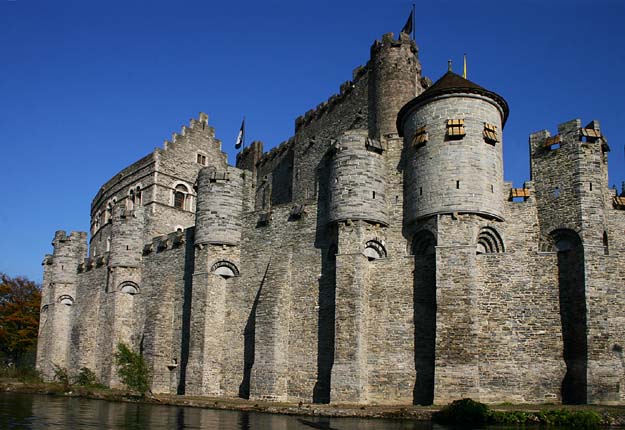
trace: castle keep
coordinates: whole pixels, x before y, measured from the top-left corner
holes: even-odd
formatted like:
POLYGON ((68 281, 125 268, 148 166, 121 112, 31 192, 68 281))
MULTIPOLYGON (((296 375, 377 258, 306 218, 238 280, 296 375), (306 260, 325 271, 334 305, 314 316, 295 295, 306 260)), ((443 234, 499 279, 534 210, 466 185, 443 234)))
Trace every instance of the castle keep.
POLYGON ((82 366, 94 370, 101 381, 113 387, 121 384, 112 359, 120 341, 142 352, 150 368, 152 392, 273 400, 277 401, 432 404, 468 397, 485 402, 545 402, 625 404, 625 195, 609 188, 607 178, 608 145, 598 123, 574 120, 560 124, 556 135, 543 130, 530 135, 531 179, 519 189, 504 181, 502 155, 508 106, 504 98, 450 71, 434 83, 422 76, 416 44, 403 32, 397 40, 389 33, 373 44, 369 61, 328 100, 295 121, 295 136, 266 153, 258 140, 242 150, 231 167, 204 113, 157 149, 117 174, 101 187, 91 204, 91 233, 56 231, 52 254, 44 257, 44 283, 37 365, 46 378, 53 378, 55 364, 76 373, 82 366))

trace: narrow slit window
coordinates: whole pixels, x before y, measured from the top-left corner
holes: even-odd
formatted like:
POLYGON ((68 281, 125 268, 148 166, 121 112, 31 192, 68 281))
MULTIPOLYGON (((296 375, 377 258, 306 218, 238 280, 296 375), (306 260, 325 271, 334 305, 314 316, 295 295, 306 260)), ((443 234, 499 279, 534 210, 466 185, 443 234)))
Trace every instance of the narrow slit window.
POLYGON ((376 194, 375 191, 372 191, 372 198, 375 199, 376 198, 376 194))
POLYGON ((458 179, 456 182, 456 189, 460 189, 460 182, 458 179))
POLYGON ((448 119, 446 124, 447 126, 447 136, 452 139, 460 139, 465 136, 464 119, 448 119))

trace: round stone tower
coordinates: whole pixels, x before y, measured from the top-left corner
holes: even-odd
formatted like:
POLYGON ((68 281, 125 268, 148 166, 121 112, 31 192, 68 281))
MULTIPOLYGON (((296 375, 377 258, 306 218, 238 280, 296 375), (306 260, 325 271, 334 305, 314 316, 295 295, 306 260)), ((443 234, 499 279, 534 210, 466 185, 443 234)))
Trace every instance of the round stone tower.
POLYGON ((195 245, 204 244, 216 244, 239 245, 241 238, 242 188, 243 180, 241 176, 242 172, 235 168, 228 168, 223 171, 218 171, 213 167, 207 167, 200 170, 198 177, 195 241, 195 245))
POLYGON ((479 214, 494 219, 503 220, 503 186, 502 130, 509 113, 508 105, 502 97, 473 83, 450 71, 426 91, 406 104, 400 111, 397 118, 397 129, 404 140, 407 161, 405 174, 406 198, 406 223, 434 214, 458 212, 479 214))
POLYGON ((388 225, 387 217, 385 187, 385 163, 380 144, 369 139, 367 130, 352 130, 344 133, 338 143, 332 160, 330 178, 330 196, 329 221, 332 222, 350 219, 355 220, 363 220, 388 225))
POLYGON ((400 33, 399 40, 395 40, 392 33, 384 34, 381 42, 376 40, 371 48, 371 56, 370 65, 372 73, 369 84, 369 92, 370 128, 372 132, 371 136, 379 139, 386 134, 396 132, 395 122, 397 113, 402 106, 418 94, 417 83, 420 77, 421 67, 417 56, 418 52, 416 44, 408 34, 400 33))

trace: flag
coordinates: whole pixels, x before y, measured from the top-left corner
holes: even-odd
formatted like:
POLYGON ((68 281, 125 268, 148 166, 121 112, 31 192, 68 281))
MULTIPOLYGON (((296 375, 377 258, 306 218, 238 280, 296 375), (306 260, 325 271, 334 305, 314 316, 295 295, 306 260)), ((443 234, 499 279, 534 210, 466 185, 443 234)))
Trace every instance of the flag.
POLYGON ((401 33, 404 33, 409 35, 412 33, 413 29, 413 17, 414 9, 412 9, 407 21, 406 22, 401 31, 401 33))
POLYGON ((240 149, 244 142, 245 128, 245 119, 243 119, 237 138, 235 146, 235 149, 240 149))

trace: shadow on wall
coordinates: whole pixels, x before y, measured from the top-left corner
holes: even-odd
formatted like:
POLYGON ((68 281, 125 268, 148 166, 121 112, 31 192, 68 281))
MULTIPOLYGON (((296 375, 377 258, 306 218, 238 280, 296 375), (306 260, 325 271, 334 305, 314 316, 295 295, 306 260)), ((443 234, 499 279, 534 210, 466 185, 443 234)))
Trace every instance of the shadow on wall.
POLYGON ((317 218, 315 247, 322 250, 321 275, 318 282, 319 305, 317 331, 317 379, 313 391, 313 403, 329 403, 331 399, 331 374, 334 361, 335 331, 335 302, 336 280, 336 255, 338 251, 336 243, 336 230, 327 224, 327 219, 329 207, 330 189, 329 179, 331 159, 327 154, 320 162, 317 168, 317 187, 318 191, 317 208, 317 218))
POLYGON ((181 345, 180 372, 179 381, 177 389, 177 394, 181 395, 185 394, 186 378, 186 370, 189 358, 190 336, 191 307, 192 291, 192 282, 193 278, 195 257, 194 232, 194 228, 188 228, 185 232, 185 249, 184 276, 184 290, 183 303, 182 322, 181 345))
POLYGON ((244 369, 242 382, 239 387, 239 391, 238 395, 240 398, 249 399, 250 393, 251 372, 253 367, 255 354, 255 339, 256 317, 257 309, 261 293, 264 286, 268 271, 271 264, 271 259, 270 259, 265 270, 261 283, 257 292, 244 329, 244 369))
POLYGON ((414 301, 413 305, 414 317, 414 354, 416 377, 413 394, 413 403, 419 405, 432 405, 434 397, 435 351, 436 329, 436 257, 435 253, 436 239, 431 232, 423 230, 417 233, 413 239, 412 252, 415 258, 414 279, 414 301))
POLYGON ((562 383, 562 402, 566 404, 583 404, 587 402, 587 372, 588 364, 586 299, 585 292, 584 250, 581 240, 576 232, 562 229, 550 233, 557 251, 558 261, 558 273, 560 312, 563 341, 563 356, 566 366, 566 373, 562 383))

